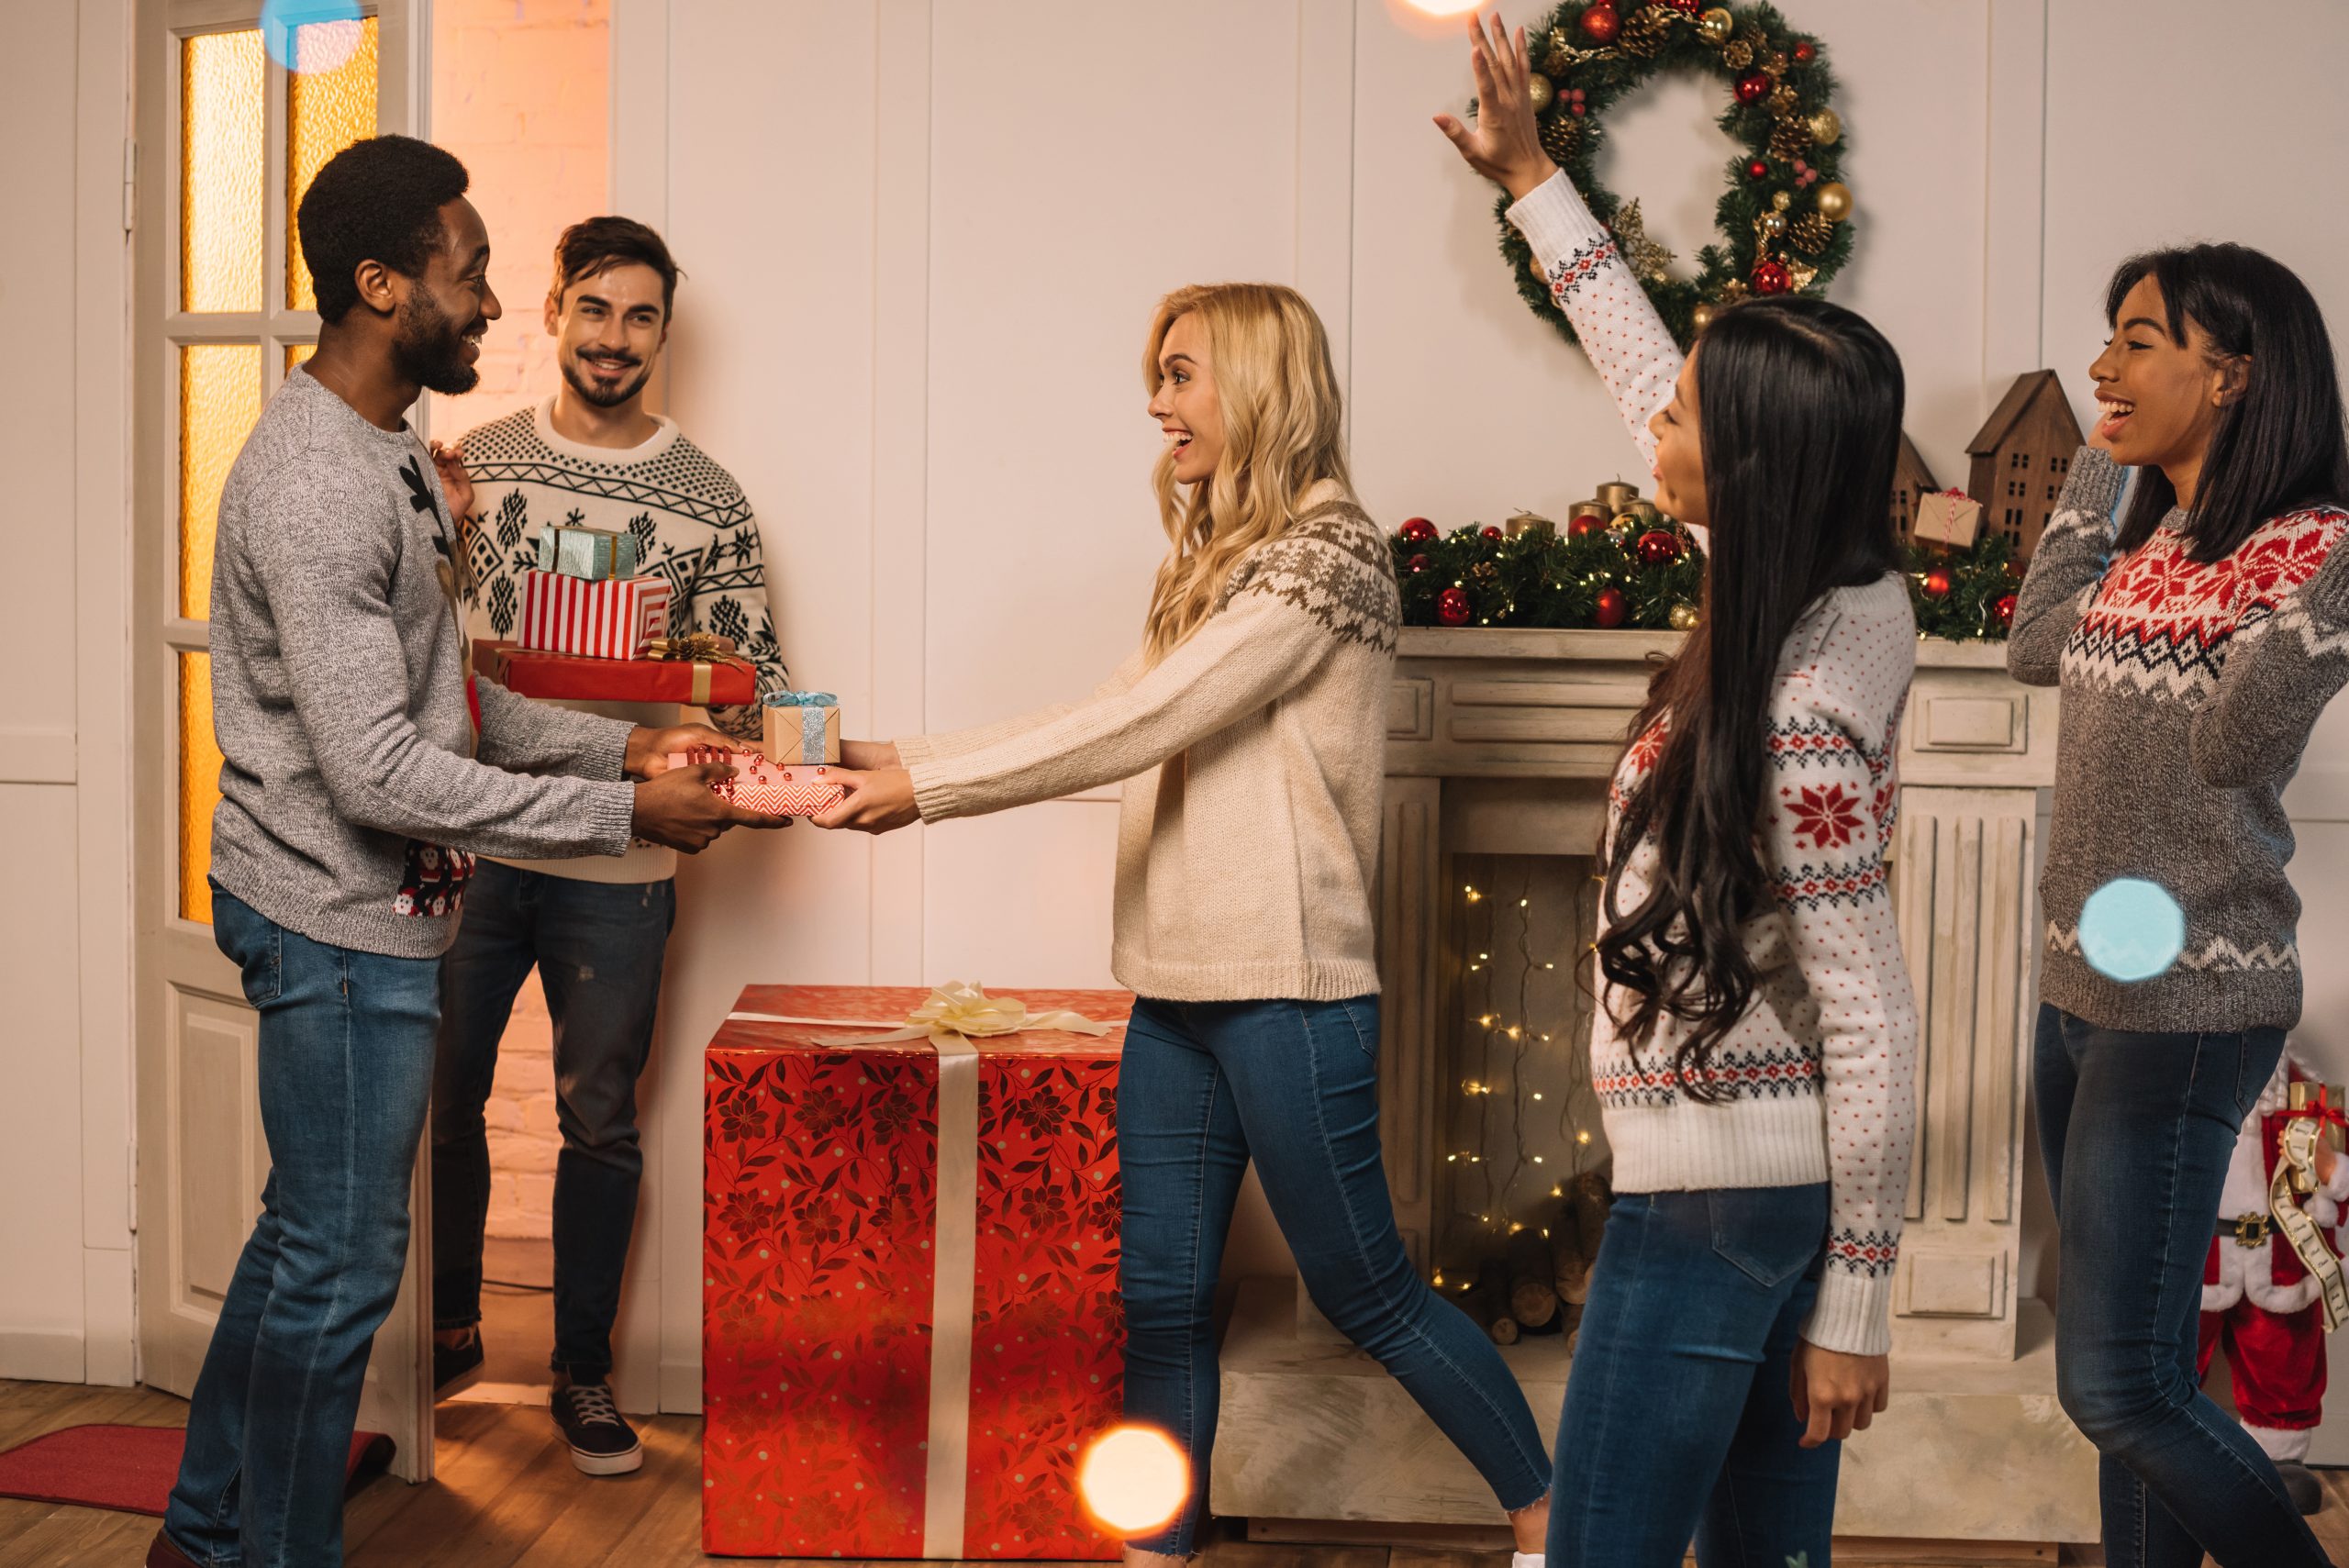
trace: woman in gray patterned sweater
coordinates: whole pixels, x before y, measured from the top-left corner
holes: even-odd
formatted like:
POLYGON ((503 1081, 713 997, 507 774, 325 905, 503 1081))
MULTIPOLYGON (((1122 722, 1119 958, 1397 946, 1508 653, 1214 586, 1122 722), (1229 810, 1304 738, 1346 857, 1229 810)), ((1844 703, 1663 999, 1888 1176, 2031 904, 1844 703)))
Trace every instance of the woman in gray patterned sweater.
POLYGON ((1193 1484, 1183 1509, 1163 1529, 1128 1543, 1129 1562, 1190 1555, 1203 1510, 1219 1389, 1210 1310, 1226 1231, 1251 1158, 1313 1297, 1335 1324, 1383 1362, 1480 1471, 1512 1519, 1525 1568, 1543 1540, 1550 1465, 1527 1403, 1485 1332, 1420 1280, 1396 1229, 1377 1135, 1378 983, 1372 906, 1380 834, 1386 704, 1400 612, 1387 540, 1354 502, 1341 441, 1341 403, 1321 324, 1300 295, 1275 284, 1226 284, 1180 290, 1160 304, 1144 361, 1151 411, 1168 439, 1154 478, 1170 550, 1159 571, 1141 650, 1087 701, 957 733, 843 747, 852 793, 818 824, 876 830, 1010 808, 1123 779, 1111 969, 1138 996, 1122 1056, 1119 1094, 1128 1414, 1168 1432, 1188 1455, 1193 1484))
POLYGON ((2200 1390, 2196 1354, 2200 1286, 2231 1150, 2300 1014, 2298 900, 2285 873, 2294 840, 2281 799, 2319 713, 2349 676, 2349 555, 2335 548, 2349 527, 2349 442, 2327 327, 2304 284, 2273 259, 2235 245, 2204 245, 2132 258, 2114 274, 2105 304, 2112 335, 2092 367, 2101 417, 2076 459, 2021 593, 2007 662, 2017 680, 2063 688, 2057 779, 2042 900, 2047 921, 2034 1068, 2041 1138, 2065 1247, 2056 1356, 2063 1406, 2099 1449, 2106 1561, 2119 1568, 2194 1568, 2206 1551, 2223 1567, 2291 1568, 2327 1562, 2267 1455, 2200 1390), (2136 486, 2114 532, 2126 467, 2136 486))

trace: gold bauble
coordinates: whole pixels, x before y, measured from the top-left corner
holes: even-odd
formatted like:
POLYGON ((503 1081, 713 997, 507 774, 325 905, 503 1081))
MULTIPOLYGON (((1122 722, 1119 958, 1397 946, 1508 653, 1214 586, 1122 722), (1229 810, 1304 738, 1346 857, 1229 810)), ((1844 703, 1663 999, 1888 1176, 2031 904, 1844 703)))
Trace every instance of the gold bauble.
POLYGON ((1700 622, 1699 613, 1694 606, 1684 604, 1673 606, 1669 613, 1669 623, 1673 629, 1686 631, 1694 629, 1700 622))
POLYGON ((1757 226, 1764 235, 1774 239, 1782 236, 1787 231, 1788 220, 1783 212, 1776 210, 1763 213, 1757 221, 1757 226))
POLYGON ((1814 200, 1818 213, 1833 222, 1841 222, 1848 218, 1854 207, 1854 198, 1849 187, 1840 182, 1830 182, 1818 185, 1814 192, 1814 200))
POLYGON ((1548 77, 1538 72, 1529 74, 1528 94, 1532 110, 1537 115, 1546 110, 1554 100, 1554 86, 1548 77))
POLYGON ((1791 193, 1782 189, 1774 194, 1772 200, 1773 210, 1784 212, 1790 208, 1792 201, 1791 193))
POLYGON ((1709 328, 1715 317, 1716 307, 1708 303, 1698 303, 1693 307, 1691 315, 1692 328, 1696 333, 1701 334, 1709 328))
POLYGON ((1809 117, 1808 125, 1813 139, 1821 146, 1835 144, 1842 138, 1842 127, 1839 115, 1832 108, 1821 108, 1809 117))
POLYGON ((1727 8, 1716 6, 1702 12, 1698 24, 1699 35, 1707 43, 1717 47, 1728 42, 1734 33, 1735 19, 1727 8))

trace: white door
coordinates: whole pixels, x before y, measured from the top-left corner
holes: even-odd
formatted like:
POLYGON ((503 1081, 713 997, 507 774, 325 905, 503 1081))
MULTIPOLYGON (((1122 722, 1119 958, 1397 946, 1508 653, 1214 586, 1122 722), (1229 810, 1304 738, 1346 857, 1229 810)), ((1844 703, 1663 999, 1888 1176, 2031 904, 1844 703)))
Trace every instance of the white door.
MULTIPOLYGON (((318 322, 289 216, 317 168, 352 139, 416 126, 420 52, 414 0, 366 0, 364 6, 322 0, 139 0, 135 182, 135 645, 137 737, 138 1084, 139 1347, 144 1382, 184 1395, 193 1389, 221 1301, 257 1210, 269 1163, 257 1106, 256 1016, 243 1002, 236 969, 214 947, 206 875, 219 759, 211 727, 207 623, 215 511, 227 470, 268 395, 314 346, 318 322)), ((415 1481, 430 1475, 429 1304, 420 1269, 429 1162, 418 1160, 408 1271, 392 1317, 376 1339, 359 1423, 395 1440, 395 1473, 415 1481)))

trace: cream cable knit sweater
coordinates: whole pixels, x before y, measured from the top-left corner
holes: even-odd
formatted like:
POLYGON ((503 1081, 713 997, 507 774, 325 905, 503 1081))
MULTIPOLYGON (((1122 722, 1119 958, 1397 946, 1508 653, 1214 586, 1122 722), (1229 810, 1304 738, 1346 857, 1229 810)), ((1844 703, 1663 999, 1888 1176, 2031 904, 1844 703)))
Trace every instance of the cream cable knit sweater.
POLYGON ((969 730, 896 742, 925 822, 1007 809, 1124 779, 1111 961, 1117 980, 1146 997, 1180 1001, 1349 998, 1378 990, 1372 903, 1380 831, 1386 706, 1400 612, 1386 539, 1333 483, 1309 491, 1290 530, 1242 557, 1210 618, 1152 667, 1138 653, 1085 701, 969 730))

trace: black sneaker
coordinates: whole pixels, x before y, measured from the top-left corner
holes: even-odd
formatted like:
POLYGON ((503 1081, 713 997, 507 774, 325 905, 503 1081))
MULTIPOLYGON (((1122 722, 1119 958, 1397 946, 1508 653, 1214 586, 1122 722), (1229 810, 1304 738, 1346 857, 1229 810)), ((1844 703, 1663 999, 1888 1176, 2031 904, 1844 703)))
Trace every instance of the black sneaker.
POLYGON ((484 1352, 481 1335, 477 1325, 465 1343, 452 1347, 435 1341, 433 1348, 434 1395, 436 1401, 445 1399, 472 1386, 479 1381, 484 1364, 484 1352))
POLYGON ((554 1389, 550 1405, 555 1420, 569 1443, 576 1469, 589 1475, 615 1475, 636 1471, 643 1462, 642 1445, 633 1430, 618 1411, 607 1382, 565 1384, 554 1389))
POLYGON ((2281 1460, 2277 1466, 2292 1503, 2302 1516, 2311 1516, 2320 1512, 2323 1506, 2323 1492, 2321 1483, 2303 1463, 2281 1460))

